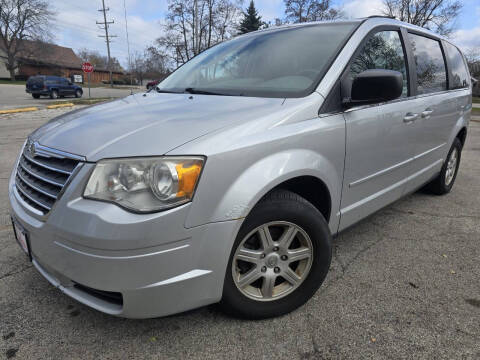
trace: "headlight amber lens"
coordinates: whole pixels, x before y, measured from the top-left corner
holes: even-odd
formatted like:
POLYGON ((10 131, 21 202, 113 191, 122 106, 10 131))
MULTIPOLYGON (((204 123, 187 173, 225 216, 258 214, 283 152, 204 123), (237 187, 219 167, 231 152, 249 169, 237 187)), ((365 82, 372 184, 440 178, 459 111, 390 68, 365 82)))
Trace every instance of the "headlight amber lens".
POLYGON ((149 212, 163 210, 177 206, 192 200, 204 163, 204 157, 163 157, 161 158, 140 158, 103 160, 98 162, 86 186, 84 193, 85 198, 108 201, 137 212, 149 212))

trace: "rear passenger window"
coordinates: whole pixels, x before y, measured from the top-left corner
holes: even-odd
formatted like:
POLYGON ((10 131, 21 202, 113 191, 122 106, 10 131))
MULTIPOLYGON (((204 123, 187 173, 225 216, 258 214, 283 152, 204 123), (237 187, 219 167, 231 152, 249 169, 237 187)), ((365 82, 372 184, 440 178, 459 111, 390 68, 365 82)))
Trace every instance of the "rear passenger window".
POLYGON ((446 45, 446 52, 449 62, 451 68, 452 78, 449 84, 449 89, 454 89, 465 88, 469 86, 468 77, 469 79, 469 74, 464 61, 463 57, 457 48, 449 43, 445 43, 446 45))
POLYGON ((417 78, 417 92, 419 95, 443 91, 447 89, 447 81, 446 68, 443 55, 439 41, 418 35, 409 33, 409 37, 411 44, 416 66, 417 78))
POLYGON ((399 33, 398 31, 380 31, 369 38, 361 52, 356 57, 353 61, 350 67, 350 72, 352 80, 363 71, 371 69, 379 69, 394 70, 402 73, 403 79, 403 88, 402 97, 408 96, 408 85, 407 76, 405 55, 399 33))

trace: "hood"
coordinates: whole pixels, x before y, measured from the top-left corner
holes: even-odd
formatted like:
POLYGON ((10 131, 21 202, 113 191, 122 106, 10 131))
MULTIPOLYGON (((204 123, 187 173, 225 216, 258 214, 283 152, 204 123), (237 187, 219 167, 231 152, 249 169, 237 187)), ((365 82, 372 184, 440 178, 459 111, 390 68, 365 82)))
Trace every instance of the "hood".
POLYGON ((42 145, 85 157, 89 161, 96 161, 103 158, 162 155, 175 148, 206 134, 237 122, 250 120, 266 115, 282 105, 284 99, 181 94, 153 93, 131 95, 119 100, 78 110, 59 117, 52 120, 34 132, 30 137, 42 145))

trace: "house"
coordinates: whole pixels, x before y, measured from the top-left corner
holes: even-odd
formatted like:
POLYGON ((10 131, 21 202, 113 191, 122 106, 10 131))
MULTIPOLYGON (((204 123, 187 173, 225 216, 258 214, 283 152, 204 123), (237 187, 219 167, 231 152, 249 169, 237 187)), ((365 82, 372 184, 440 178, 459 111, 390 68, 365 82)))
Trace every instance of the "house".
MULTIPOLYGON (((31 76, 40 74, 43 75, 52 75, 66 77, 70 78, 74 75, 83 75, 81 67, 82 61, 74 52, 71 48, 64 47, 54 44, 37 41, 24 40, 22 49, 17 56, 17 60, 20 65, 16 71, 16 78, 24 80, 31 76)), ((91 76, 90 81, 93 83, 105 82, 109 80, 109 71, 106 69, 95 69, 91 76)), ((5 65, 6 59, 5 53, 0 44, 0 78, 10 78, 10 74, 5 65)), ((124 76, 123 72, 115 71, 111 73, 114 80, 124 76)))

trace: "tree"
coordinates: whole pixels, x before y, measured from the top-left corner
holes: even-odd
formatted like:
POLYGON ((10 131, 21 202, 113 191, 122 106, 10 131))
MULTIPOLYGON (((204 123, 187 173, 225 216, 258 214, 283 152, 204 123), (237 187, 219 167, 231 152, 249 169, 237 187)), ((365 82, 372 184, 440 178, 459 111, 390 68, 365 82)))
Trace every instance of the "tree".
POLYGON ((240 34, 248 33, 249 32, 258 30, 263 24, 261 20, 261 16, 259 16, 254 4, 254 0, 251 0, 248 8, 247 9, 246 13, 243 14, 244 18, 241 20, 239 31, 240 29, 240 34))
POLYGON ((344 17, 340 9, 332 7, 332 0, 284 0, 285 6, 286 22, 300 23, 312 21, 333 20, 344 17))
POLYGON ((165 35, 156 40, 156 46, 166 53, 175 66, 179 66, 204 50, 212 46, 233 36, 238 28, 238 23, 241 10, 235 0, 168 0, 168 9, 166 17, 165 31, 165 35))
POLYGON ((15 71, 19 66, 18 57, 22 52, 26 51, 24 44, 25 40, 46 40, 51 37, 49 31, 54 13, 50 8, 50 2, 46 0, 0 0, 0 49, 5 53, 6 67, 10 74, 11 80, 15 80, 15 71))
POLYGON ((385 7, 384 14, 415 25, 426 28, 442 35, 449 35, 455 29, 455 21, 458 17, 463 6, 461 1, 455 0, 384 0, 385 7))
POLYGON ((471 75, 476 78, 480 77, 480 47, 474 47, 472 48, 466 49, 464 53, 471 75))
MULTIPOLYGON (((90 62, 95 68, 102 69, 108 69, 108 57, 104 55, 101 55, 98 51, 94 50, 90 50, 86 48, 82 48, 77 51, 77 56, 84 62, 90 62)), ((112 71, 122 71, 124 70, 121 65, 119 61, 115 57, 111 57, 111 61, 112 71)))

